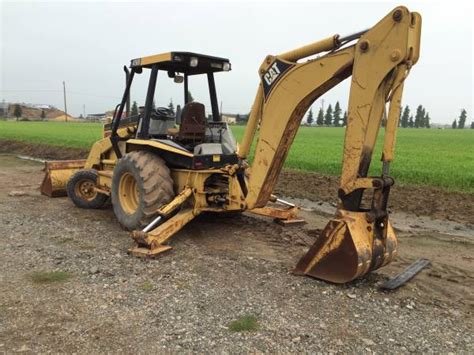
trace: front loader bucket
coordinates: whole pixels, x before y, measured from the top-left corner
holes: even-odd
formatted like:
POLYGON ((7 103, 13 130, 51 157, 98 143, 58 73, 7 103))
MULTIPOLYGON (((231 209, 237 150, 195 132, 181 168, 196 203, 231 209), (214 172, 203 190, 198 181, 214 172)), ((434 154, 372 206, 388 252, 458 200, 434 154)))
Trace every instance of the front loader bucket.
POLYGON ((41 193, 50 197, 67 196, 66 186, 69 179, 74 173, 84 167, 86 160, 64 160, 62 161, 46 161, 44 169, 45 175, 40 188, 41 193))
POLYGON ((397 251, 397 240, 391 224, 386 220, 378 237, 374 229, 375 223, 379 223, 379 228, 381 222, 367 222, 365 212, 352 212, 338 210, 338 217, 331 219, 318 239, 303 258, 301 258, 293 273, 300 275, 306 275, 334 283, 346 283, 364 275, 369 272, 385 265, 392 261, 397 251))

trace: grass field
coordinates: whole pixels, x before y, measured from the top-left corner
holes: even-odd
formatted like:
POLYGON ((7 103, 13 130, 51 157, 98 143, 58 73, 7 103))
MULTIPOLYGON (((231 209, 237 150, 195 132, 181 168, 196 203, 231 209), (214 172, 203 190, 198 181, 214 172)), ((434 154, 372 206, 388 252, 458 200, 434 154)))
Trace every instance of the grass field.
MULTIPOLYGON (((391 166, 391 173, 398 182, 406 184, 427 185, 458 191, 464 191, 474 193, 474 130, 400 129, 398 133, 395 160, 391 166)), ((285 164, 287 168, 316 172, 329 175, 339 175, 341 168, 342 152, 344 133, 344 128, 317 128, 301 127, 285 164)), ((93 142, 101 137, 101 124, 93 123, 31 122, 10 122, 0 121, 0 138, 62 146, 81 148, 89 148, 93 142)), ((379 139, 371 170, 372 174, 379 174, 381 164, 379 159, 383 140, 379 139)), ((244 126, 234 126, 233 130, 238 141, 243 136, 244 126)))

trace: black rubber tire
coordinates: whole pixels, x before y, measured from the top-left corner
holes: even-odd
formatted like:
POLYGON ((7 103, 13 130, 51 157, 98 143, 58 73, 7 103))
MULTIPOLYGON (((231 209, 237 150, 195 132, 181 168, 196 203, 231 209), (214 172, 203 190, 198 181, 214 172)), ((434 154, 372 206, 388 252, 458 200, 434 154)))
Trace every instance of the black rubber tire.
POLYGON ((67 193, 69 197, 77 207, 91 209, 97 209, 103 207, 108 200, 108 196, 104 194, 96 192, 91 194, 91 198, 89 200, 79 193, 80 188, 78 184, 88 183, 90 185, 97 185, 98 174, 96 170, 90 169, 83 169, 76 172, 69 180, 66 187, 67 193))
POLYGON ((129 230, 135 230, 140 229, 149 224, 156 215, 156 210, 165 204, 170 202, 175 196, 173 186, 173 182, 169 169, 161 158, 152 153, 144 151, 134 151, 127 154, 119 160, 114 169, 112 180, 112 187, 111 198, 114 212, 120 224, 125 228, 129 230), (137 207, 134 213, 127 213, 126 206, 122 206, 120 196, 120 185, 122 177, 132 175, 137 188, 137 207))

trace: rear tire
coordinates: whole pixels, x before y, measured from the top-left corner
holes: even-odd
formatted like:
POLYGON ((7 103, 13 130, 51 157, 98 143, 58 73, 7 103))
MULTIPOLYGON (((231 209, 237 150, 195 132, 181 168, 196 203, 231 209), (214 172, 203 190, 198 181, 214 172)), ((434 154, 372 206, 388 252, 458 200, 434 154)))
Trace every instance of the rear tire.
POLYGON ((153 218, 157 215, 156 211, 162 206, 170 202, 175 196, 173 188, 173 181, 171 177, 169 169, 161 158, 152 153, 144 151, 134 151, 125 155, 117 164, 114 169, 112 180, 112 187, 111 198, 114 212, 120 224, 127 229, 132 230, 141 229, 151 222, 153 218))
POLYGON ((97 209, 103 207, 109 196, 98 192, 94 189, 97 183, 98 175, 96 171, 92 169, 84 169, 76 172, 69 180, 67 184, 67 194, 69 197, 77 207, 91 209, 97 209))

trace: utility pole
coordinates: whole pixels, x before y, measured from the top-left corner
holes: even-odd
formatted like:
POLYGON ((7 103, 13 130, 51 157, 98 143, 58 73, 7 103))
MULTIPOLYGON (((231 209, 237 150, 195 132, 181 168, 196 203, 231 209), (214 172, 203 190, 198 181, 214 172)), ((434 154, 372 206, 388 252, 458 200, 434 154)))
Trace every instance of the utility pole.
POLYGON ((65 119, 65 122, 67 122, 68 118, 67 111, 66 94, 66 90, 65 81, 63 81, 63 86, 64 102, 65 119))
POLYGON ((85 120, 86 115, 85 112, 86 112, 85 108, 85 104, 83 104, 83 117, 85 120))

